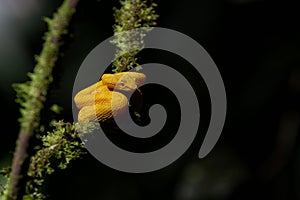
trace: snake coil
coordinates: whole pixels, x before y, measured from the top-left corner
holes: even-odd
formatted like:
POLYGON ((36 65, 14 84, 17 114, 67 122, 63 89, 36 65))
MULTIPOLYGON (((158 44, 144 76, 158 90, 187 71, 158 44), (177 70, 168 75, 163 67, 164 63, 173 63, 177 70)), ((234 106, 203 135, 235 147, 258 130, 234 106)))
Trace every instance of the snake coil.
POLYGON ((128 107, 128 100, 126 96, 119 91, 134 91, 141 85, 145 82, 146 78, 145 74, 136 72, 122 72, 114 74, 104 74, 99 82, 95 83, 80 91, 75 95, 74 100, 77 107, 80 110, 78 114, 78 122, 83 122, 92 120, 105 121, 112 118, 117 115, 120 115, 125 112, 128 107))

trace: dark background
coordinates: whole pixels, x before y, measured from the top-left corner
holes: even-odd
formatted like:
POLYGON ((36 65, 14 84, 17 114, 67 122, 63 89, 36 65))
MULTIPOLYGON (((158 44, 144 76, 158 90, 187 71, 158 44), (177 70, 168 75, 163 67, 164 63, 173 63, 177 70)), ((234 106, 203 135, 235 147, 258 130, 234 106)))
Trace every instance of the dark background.
MULTIPOLYGON (((219 68, 225 84, 228 101, 228 110, 226 122, 221 138, 214 149, 206 158, 199 160, 197 154, 208 122, 209 112, 207 105, 207 97, 203 97, 204 120, 199 124, 202 129, 190 149, 176 162, 162 170, 145 174, 129 174, 116 171, 105 166, 89 155, 72 163, 67 170, 59 171, 50 177, 45 188, 50 195, 50 199, 103 199, 111 200, 118 199, 129 200, 142 199, 210 200, 229 199, 300 199, 299 187, 300 183, 299 109, 300 91, 300 31, 298 30, 300 13, 295 1, 239 0, 185 0, 159 1, 157 11, 160 15, 158 26, 177 30, 195 39, 207 50, 219 68)), ((14 101, 15 95, 11 85, 16 82, 27 81, 26 73, 33 70, 34 62, 33 55, 40 53, 42 42, 41 38, 46 28, 45 23, 41 20, 43 16, 51 16, 62 1, 30 0, 19 1, 13 0, 0 0, 0 100, 1 110, 0 121, 2 125, 0 131, 0 167, 9 166, 11 161, 19 128, 18 119, 19 115, 18 106, 14 101)), ((98 44, 112 34, 113 14, 112 7, 119 5, 117 0, 85 0, 80 3, 71 25, 70 34, 62 51, 63 55, 59 61, 55 70, 55 77, 46 106, 56 103, 64 108, 61 115, 57 116, 47 111, 43 113, 45 121, 53 117, 72 122, 72 87, 77 71, 86 55, 98 44)), ((172 55, 152 53, 154 60, 181 67, 187 75, 190 71, 190 66, 172 55)), ((199 91, 205 91, 202 80, 198 77, 190 80, 194 84, 199 82, 199 91)), ((151 60, 146 51, 145 55, 144 62, 151 60)))

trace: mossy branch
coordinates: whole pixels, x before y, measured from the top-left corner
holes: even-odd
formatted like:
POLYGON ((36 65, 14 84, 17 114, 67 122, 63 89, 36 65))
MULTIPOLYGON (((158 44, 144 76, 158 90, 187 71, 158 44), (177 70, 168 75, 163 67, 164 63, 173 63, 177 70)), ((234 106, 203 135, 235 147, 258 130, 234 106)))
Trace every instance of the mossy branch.
POLYGON ((42 145, 35 155, 31 157, 30 162, 29 170, 28 171, 29 181, 27 181, 25 199, 41 200, 47 197, 41 192, 41 188, 47 176, 52 174, 56 169, 66 169, 70 162, 79 158, 86 153, 85 147, 82 141, 80 140, 78 131, 75 130, 76 127, 75 124, 67 123, 60 121, 53 121, 51 124, 54 130, 41 137, 42 145))
MULTIPOLYGON (((42 51, 36 58, 37 63, 33 72, 29 74, 30 81, 26 83, 13 85, 17 92, 17 101, 21 106, 20 130, 13 161, 12 170, 8 179, 8 183, 5 191, 4 200, 11 200, 19 199, 28 200, 40 200, 46 198, 41 192, 41 187, 47 175, 52 174, 56 168, 65 169, 70 161, 78 158, 85 153, 84 149, 84 144, 80 142, 78 132, 85 134, 96 127, 92 124, 85 124, 75 130, 75 125, 61 121, 54 124, 54 130, 46 135, 42 137, 42 146, 29 161, 29 141, 33 137, 35 130, 39 129, 40 123, 40 114, 46 99, 48 87, 52 80, 52 71, 59 56, 59 49, 62 44, 61 40, 63 35, 67 34, 67 27, 75 10, 79 0, 65 0, 62 5, 54 15, 53 19, 46 19, 48 26, 48 31, 44 37, 45 40, 42 51)), ((147 0, 120 0, 121 5, 120 9, 114 8, 116 24, 114 26, 114 32, 117 37, 112 43, 117 45, 116 59, 113 63, 114 72, 118 72, 128 70, 138 66, 136 55, 143 46, 144 33, 134 33, 125 37, 119 37, 117 34, 124 31, 142 27, 148 27, 156 25, 156 20, 158 16, 155 12, 156 3, 147 3, 147 0), (128 49, 139 49, 131 53, 128 49)))
POLYGON ((21 84, 16 84, 15 86, 17 93, 17 102, 19 102, 21 106, 20 130, 12 165, 12 169, 4 197, 5 200, 14 200, 22 198, 22 193, 25 187, 24 175, 22 173, 26 172, 29 166, 28 157, 29 143, 35 131, 39 127, 40 119, 40 113, 45 101, 49 84, 52 82, 52 71, 59 56, 59 49, 62 43, 61 39, 63 35, 67 34, 67 28, 72 16, 74 13, 79 0, 65 0, 53 17, 53 19, 46 19, 48 26, 48 31, 44 37, 45 41, 43 45, 43 48, 39 56, 36 56, 37 63, 32 73, 29 74, 30 80, 29 82, 21 84))
POLYGON ((130 35, 118 35, 118 33, 125 31, 131 30, 136 28, 147 27, 155 26, 158 16, 155 11, 156 4, 152 2, 147 2, 147 0, 120 0, 121 8, 114 8, 115 25, 113 27, 116 38, 111 42, 117 46, 116 58, 113 63, 113 72, 119 72, 129 70, 136 67, 140 69, 136 56, 139 51, 144 47, 143 40, 146 34, 142 32, 138 31, 132 31, 130 35), (131 49, 138 49, 132 52, 131 49))

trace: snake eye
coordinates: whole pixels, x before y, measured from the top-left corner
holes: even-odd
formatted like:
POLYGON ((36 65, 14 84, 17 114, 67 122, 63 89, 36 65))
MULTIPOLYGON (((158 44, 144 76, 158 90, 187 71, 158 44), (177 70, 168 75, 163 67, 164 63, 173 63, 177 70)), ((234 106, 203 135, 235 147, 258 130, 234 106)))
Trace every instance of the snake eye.
POLYGON ((124 80, 121 80, 119 84, 122 86, 126 85, 125 84, 124 80))

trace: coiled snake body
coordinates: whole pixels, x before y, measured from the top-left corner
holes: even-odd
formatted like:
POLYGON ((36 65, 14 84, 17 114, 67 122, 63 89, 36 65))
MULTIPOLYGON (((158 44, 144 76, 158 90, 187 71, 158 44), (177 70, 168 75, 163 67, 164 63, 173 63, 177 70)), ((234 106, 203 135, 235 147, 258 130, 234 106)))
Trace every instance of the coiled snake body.
POLYGON ((92 120, 105 121, 112 118, 117 115, 124 113, 128 107, 128 101, 127 97, 123 94, 114 90, 123 91, 132 91, 136 90, 139 86, 143 84, 146 78, 145 74, 136 72, 121 72, 114 74, 103 74, 102 80, 80 91, 75 95, 74 100, 76 105, 80 110, 78 114, 78 122, 83 122, 92 120))

